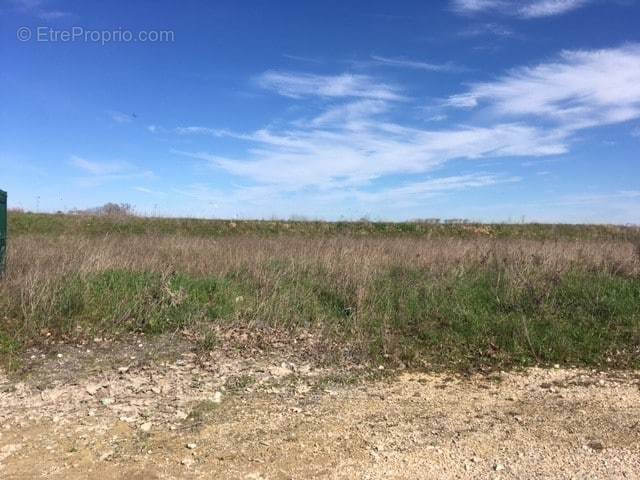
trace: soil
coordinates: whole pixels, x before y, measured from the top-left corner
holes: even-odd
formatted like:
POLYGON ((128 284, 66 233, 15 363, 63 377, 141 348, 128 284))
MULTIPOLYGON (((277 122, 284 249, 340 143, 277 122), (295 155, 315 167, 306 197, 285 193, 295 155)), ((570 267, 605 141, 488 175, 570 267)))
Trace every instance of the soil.
POLYGON ((640 478, 640 372, 552 368, 483 374, 431 373, 383 369, 376 366, 312 361, 312 337, 295 339, 295 349, 283 342, 279 348, 218 348, 206 355, 191 352, 186 338, 168 338, 150 341, 138 336, 128 343, 97 340, 74 346, 62 345, 45 353, 33 351, 21 372, 0 371, 0 478, 7 479, 49 478, 54 479, 170 479, 174 478, 279 479, 572 478, 640 478))

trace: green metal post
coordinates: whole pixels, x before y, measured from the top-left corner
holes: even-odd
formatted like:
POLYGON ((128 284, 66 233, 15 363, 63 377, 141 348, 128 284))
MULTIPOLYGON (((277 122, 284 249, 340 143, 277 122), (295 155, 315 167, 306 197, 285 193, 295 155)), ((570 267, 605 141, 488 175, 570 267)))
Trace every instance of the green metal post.
POLYGON ((6 262, 7 232, 7 193, 1 190, 0 191, 0 276, 4 273, 6 262))

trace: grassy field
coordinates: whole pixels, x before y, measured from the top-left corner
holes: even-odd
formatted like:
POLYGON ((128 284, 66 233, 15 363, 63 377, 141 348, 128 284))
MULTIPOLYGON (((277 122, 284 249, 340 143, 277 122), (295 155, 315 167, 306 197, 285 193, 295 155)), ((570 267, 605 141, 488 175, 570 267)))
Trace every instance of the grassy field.
POLYGON ((163 333, 188 329, 197 333, 199 348, 217 348, 216 329, 238 325, 254 329, 273 328, 286 331, 312 330, 360 359, 416 366, 465 368, 491 365, 504 367, 537 364, 600 365, 614 367, 640 366, 640 230, 610 226, 446 224, 424 223, 225 221, 97 217, 14 213, 10 215, 10 238, 7 276, 0 284, 0 354, 4 360, 16 361, 27 346, 41 346, 52 340, 74 341, 96 335, 124 335, 130 332, 163 333))

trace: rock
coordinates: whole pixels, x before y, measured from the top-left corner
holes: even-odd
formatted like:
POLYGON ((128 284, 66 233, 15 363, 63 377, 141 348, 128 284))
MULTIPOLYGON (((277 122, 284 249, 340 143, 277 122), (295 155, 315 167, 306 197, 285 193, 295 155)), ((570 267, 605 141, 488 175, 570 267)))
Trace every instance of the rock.
POLYGON ((188 467, 192 465, 193 465, 194 461, 193 459, 189 458, 185 458, 181 460, 181 464, 188 467))
POLYGON ((274 367, 269 367, 269 373, 274 376, 277 377, 282 377, 293 374, 292 370, 286 367, 280 366, 272 366, 274 367))
POLYGON ((150 432, 152 427, 152 423, 150 422, 145 422, 140 426, 140 430, 146 433, 150 432))
POLYGON ((212 398, 212 402, 215 403, 221 403, 222 399, 222 394, 220 391, 216 391, 213 396, 212 398))
MULTIPOLYGON (((7 458, 14 453, 22 449, 23 445, 24 444, 9 444, 0 448, 0 461, 1 461, 7 458)), ((2 468, 1 465, 0 468, 2 468)))
POLYGON ((493 468, 494 468, 495 471, 500 471, 504 470, 505 467, 501 464, 500 463, 496 463, 493 468))
POLYGON ((109 450, 111 451, 104 452, 99 458, 100 461, 105 461, 109 459, 109 458, 113 456, 114 452, 113 450, 109 450))
POLYGON ((197 448, 197 444, 193 443, 188 443, 186 446, 187 448, 192 450, 197 448))
POLYGON ((112 404, 113 403, 113 399, 111 398, 104 398, 100 400, 100 403, 104 406, 108 406, 112 404))
POLYGON ((102 387, 103 386, 95 384, 91 384, 86 387, 86 392, 91 395, 95 395, 102 387))
POLYGON ((604 450, 605 447, 602 441, 598 440, 591 440, 587 445, 588 448, 595 451, 600 451, 604 450))
POLYGON ((178 410, 177 412, 176 410, 175 417, 179 420, 185 420, 187 417, 188 419, 188 414, 182 411, 178 410))
POLYGON ((121 374, 127 373, 129 369, 129 366, 124 366, 126 367, 120 367, 118 368, 118 372, 121 374))
POLYGON ((379 365, 378 369, 380 370, 384 370, 386 368, 382 365, 379 365))
POLYGON ((560 367, 560 365, 558 364, 554 364, 554 366, 552 366, 556 369, 559 369, 560 367))

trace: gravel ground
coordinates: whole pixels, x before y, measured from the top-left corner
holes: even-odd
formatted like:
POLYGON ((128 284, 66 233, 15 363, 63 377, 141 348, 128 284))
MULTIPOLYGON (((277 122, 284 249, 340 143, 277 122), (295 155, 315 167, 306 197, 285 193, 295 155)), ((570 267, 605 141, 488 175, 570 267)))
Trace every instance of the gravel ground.
POLYGON ((203 358, 165 344, 152 348, 142 339, 127 345, 88 345, 64 348, 44 355, 34 352, 27 372, 17 375, 0 371, 0 477, 6 479, 41 478, 167 479, 174 478, 287 479, 332 478, 349 479, 500 478, 640 478, 640 372, 600 371, 555 368, 470 375, 397 371, 391 372, 354 365, 338 369, 309 362, 310 355, 274 350, 218 351, 203 358))

